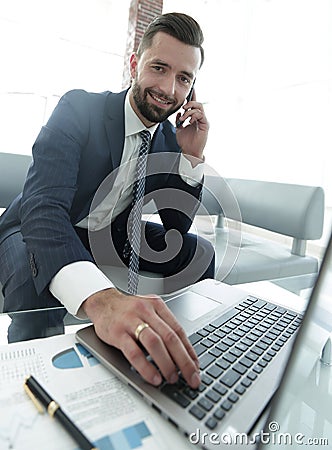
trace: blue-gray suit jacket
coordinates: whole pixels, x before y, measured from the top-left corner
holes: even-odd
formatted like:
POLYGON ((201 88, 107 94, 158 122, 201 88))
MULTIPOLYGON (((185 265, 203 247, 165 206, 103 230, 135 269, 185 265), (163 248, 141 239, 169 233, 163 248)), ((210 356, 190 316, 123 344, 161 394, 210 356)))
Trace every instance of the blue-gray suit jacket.
MULTIPOLYGON (((117 94, 109 92, 99 93, 90 93, 80 90, 69 91, 62 97, 46 125, 41 130, 33 147, 33 159, 22 194, 16 198, 0 219, 0 243, 11 234, 20 231, 26 244, 29 261, 38 295, 47 287, 54 276, 62 267, 73 262, 84 260, 93 261, 92 257, 80 240, 74 228, 78 222, 88 215, 93 198, 104 179, 120 164, 124 143, 124 103, 126 91, 117 94)), ((168 120, 159 125, 152 142, 151 153, 160 154, 160 174, 147 180, 146 193, 166 188, 172 188, 189 193, 193 201, 190 210, 192 214, 183 214, 177 206, 173 209, 166 208, 159 212, 165 229, 175 228, 185 234, 190 228, 193 216, 198 205, 196 199, 200 198, 201 186, 191 187, 177 175, 168 173, 167 164, 171 167, 177 164, 180 152, 176 140, 174 127, 168 120), (171 164, 162 159, 168 151, 175 156, 171 164)))

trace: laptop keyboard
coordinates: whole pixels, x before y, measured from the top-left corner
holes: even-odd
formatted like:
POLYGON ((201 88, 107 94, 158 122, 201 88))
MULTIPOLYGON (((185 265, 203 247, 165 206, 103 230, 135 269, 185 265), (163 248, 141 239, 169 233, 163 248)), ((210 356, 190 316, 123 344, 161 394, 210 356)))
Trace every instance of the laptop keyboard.
POLYGON ((279 351, 297 330, 302 320, 302 315, 248 295, 244 301, 203 328, 192 334, 189 338, 199 358, 201 373, 201 383, 198 389, 191 389, 180 375, 178 383, 174 384, 165 383, 160 387, 161 391, 183 408, 188 410, 197 420, 202 422, 211 430, 215 429, 233 407, 240 402, 242 398, 279 351))

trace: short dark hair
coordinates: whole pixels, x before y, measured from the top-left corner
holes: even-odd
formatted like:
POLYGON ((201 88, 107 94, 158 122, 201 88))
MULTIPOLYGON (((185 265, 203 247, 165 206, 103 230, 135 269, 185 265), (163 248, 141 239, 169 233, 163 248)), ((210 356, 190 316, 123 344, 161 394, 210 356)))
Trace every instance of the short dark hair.
POLYGON ((151 47, 153 38, 157 32, 163 32, 172 36, 182 42, 189 45, 199 48, 201 53, 201 60, 200 67, 203 63, 204 59, 204 50, 202 46, 204 39, 203 33, 198 23, 192 17, 182 13, 168 13, 156 17, 148 26, 142 38, 137 50, 137 55, 140 56, 146 49, 151 47))

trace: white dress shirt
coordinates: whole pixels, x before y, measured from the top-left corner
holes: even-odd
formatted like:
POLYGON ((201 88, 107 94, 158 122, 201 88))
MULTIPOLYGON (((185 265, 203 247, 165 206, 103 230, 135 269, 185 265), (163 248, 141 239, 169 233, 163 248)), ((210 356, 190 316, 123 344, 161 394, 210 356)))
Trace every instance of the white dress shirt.
MULTIPOLYGON (((129 101, 128 93, 125 100, 125 140, 123 153, 119 170, 111 192, 89 215, 76 225, 80 227, 96 231, 108 226, 118 215, 128 207, 132 200, 133 183, 138 153, 141 142, 140 131, 146 129, 133 110, 129 101)), ((63 304, 70 313, 81 318, 85 318, 84 312, 80 307, 87 298, 97 292, 115 286, 95 264, 89 261, 79 261, 64 266, 53 278, 49 287, 50 292, 63 304)), ((195 185, 201 181, 205 164, 199 164, 193 167, 187 158, 181 156, 179 167, 179 174, 188 184, 195 185)), ((157 124, 147 129, 153 136, 159 124, 157 124)))

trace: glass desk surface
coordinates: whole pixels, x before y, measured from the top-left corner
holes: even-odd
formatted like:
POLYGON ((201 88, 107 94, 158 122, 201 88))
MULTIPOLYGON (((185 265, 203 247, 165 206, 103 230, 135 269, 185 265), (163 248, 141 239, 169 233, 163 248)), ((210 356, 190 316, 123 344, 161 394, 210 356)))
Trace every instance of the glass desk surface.
MULTIPOLYGON (((7 313, 0 312, 0 345, 8 344, 8 329, 12 322, 16 321, 20 323, 18 330, 31 325, 37 321, 40 323, 39 328, 43 328, 43 330, 32 330, 25 336, 16 332, 16 336, 9 341, 16 342, 31 339, 66 333, 72 333, 91 322, 88 320, 80 320, 66 312, 65 307, 53 307, 35 310, 18 311, 7 313), (60 316, 57 324, 52 323, 52 319, 56 315, 60 316)), ((241 284, 235 286, 259 296, 268 298, 273 301, 280 302, 280 292, 288 306, 292 305, 295 309, 300 311, 305 309, 309 294, 299 296, 269 281, 262 281, 258 282, 241 284)))
POLYGON ((34 310, 18 311, 7 313, 0 313, 0 345, 8 344, 8 328, 16 321, 21 325, 31 328, 30 329, 25 336, 19 333, 14 333, 15 337, 10 341, 17 342, 29 339, 40 338, 61 334, 74 333, 80 328, 86 326, 91 323, 88 319, 84 320, 78 319, 67 312, 62 306, 58 308, 49 308, 34 310), (53 322, 54 315, 59 316, 55 323, 53 322))

